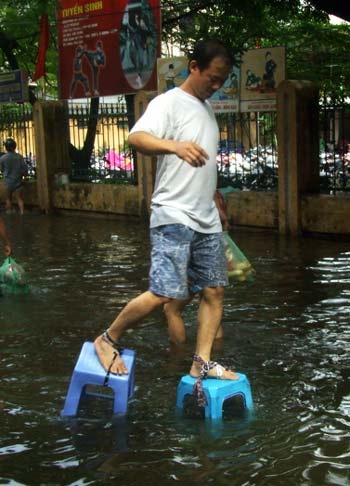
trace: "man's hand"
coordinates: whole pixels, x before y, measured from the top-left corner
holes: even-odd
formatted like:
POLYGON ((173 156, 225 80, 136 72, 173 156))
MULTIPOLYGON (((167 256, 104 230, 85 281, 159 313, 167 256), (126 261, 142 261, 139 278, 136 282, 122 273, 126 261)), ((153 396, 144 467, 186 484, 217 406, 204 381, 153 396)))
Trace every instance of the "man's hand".
POLYGON ((144 131, 138 131, 140 132, 135 132, 129 135, 128 140, 129 144, 141 153, 148 155, 155 155, 174 154, 194 167, 200 167, 204 165, 209 156, 205 150, 196 143, 187 141, 177 141, 169 139, 162 139, 144 131))
POLYGON ((201 147, 197 144, 193 142, 175 142, 175 152, 178 157, 183 160, 187 162, 194 167, 200 167, 205 165, 206 161, 209 157, 206 151, 201 147))

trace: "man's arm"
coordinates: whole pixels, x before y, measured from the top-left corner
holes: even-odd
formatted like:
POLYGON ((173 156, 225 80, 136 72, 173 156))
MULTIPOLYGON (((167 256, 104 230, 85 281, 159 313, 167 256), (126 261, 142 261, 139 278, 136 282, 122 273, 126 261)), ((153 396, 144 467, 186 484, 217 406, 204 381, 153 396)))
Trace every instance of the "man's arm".
POLYGON ((223 230, 228 230, 228 222, 227 207, 226 202, 223 196, 218 189, 215 193, 214 196, 214 201, 217 207, 219 214, 220 220, 222 224, 223 230))
POLYGON ((138 131, 129 135, 128 140, 129 144, 138 151, 146 155, 156 155, 173 154, 177 155, 180 159, 184 160, 194 167, 205 165, 205 160, 209 157, 205 150, 203 149, 197 144, 193 142, 180 142, 173 140, 159 138, 147 132, 142 131, 138 131))
POLYGON ((0 235, 4 242, 4 247, 5 255, 8 256, 11 254, 11 244, 7 234, 6 228, 4 222, 2 218, 0 216, 0 235))

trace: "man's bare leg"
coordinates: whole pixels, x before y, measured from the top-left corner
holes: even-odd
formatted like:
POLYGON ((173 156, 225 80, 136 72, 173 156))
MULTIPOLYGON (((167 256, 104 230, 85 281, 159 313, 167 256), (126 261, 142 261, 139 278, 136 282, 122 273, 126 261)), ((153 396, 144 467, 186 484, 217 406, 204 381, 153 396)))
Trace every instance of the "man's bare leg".
MULTIPOLYGON (((112 324, 107 330, 109 338, 117 344, 122 334, 125 330, 134 326, 158 307, 169 301, 167 297, 157 296, 148 290, 128 303, 119 314, 112 324)), ((96 352, 102 365, 107 371, 109 368, 111 373, 120 374, 127 374, 128 371, 120 356, 115 357, 115 350, 107 341, 102 334, 95 339, 94 343, 96 352)))
POLYGON ((6 211, 10 212, 12 209, 12 193, 8 190, 6 190, 6 196, 5 205, 6 211))
MULTIPOLYGON (((199 356, 205 362, 209 362, 211 359, 211 354, 212 346, 221 322, 223 309, 223 301, 224 289, 221 287, 207 287, 203 289, 198 314, 198 327, 196 349, 195 354, 199 356)), ((191 376, 200 377, 201 365, 198 361, 193 361, 190 371, 191 376)), ((224 369, 220 378, 232 380, 238 379, 238 375, 232 371, 224 369)), ((217 371, 216 367, 208 371, 207 377, 217 377, 217 371)))
POLYGON ((20 214, 23 215, 24 213, 24 202, 22 196, 22 190, 20 189, 14 193, 14 196, 16 200, 19 210, 20 214))
POLYGON ((168 325, 168 329, 169 339, 171 343, 176 344, 181 344, 185 343, 186 339, 186 331, 182 314, 183 310, 188 303, 192 300, 193 296, 183 300, 177 299, 173 299, 169 302, 165 304, 163 308, 167 321, 168 325))
MULTIPOLYGON (((164 311, 168 324, 168 329, 169 339, 171 343, 177 345, 186 343, 186 331, 182 313, 186 305, 192 301, 195 296, 193 293, 190 298, 182 300, 183 299, 173 299, 169 302, 164 305, 164 311)), ((222 339, 224 334, 222 325, 220 323, 218 330, 216 334, 215 339, 222 339)))

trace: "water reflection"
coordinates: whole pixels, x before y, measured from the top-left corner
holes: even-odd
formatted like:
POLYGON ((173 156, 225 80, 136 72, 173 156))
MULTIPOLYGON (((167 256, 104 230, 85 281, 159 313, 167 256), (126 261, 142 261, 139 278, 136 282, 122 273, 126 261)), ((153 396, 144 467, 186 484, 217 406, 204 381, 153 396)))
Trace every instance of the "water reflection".
POLYGON ((114 417, 106 403, 91 401, 79 417, 68 420, 59 417, 64 402, 71 373, 83 341, 91 339, 109 323, 128 299, 147 287, 149 243, 147 226, 136 222, 28 214, 21 219, 14 215, 6 219, 15 245, 15 258, 25 266, 31 283, 31 294, 2 297, 1 302, 1 371, 0 407, 2 412, 1 439, 1 484, 147 484, 193 483, 265 485, 296 484, 349 484, 350 465, 350 413, 349 302, 350 256, 347 243, 314 239, 285 239, 270 233, 239 230, 231 233, 253 263, 257 273, 254 284, 240 283, 227 291, 224 319, 225 338, 214 354, 246 374, 251 382, 255 408, 253 416, 230 416, 219 424, 187 418, 175 410, 176 390, 180 377, 188 371, 195 336, 196 302, 188 306, 185 313, 189 342, 176 352, 169 349, 163 315, 159 311, 143 322, 138 331, 126 333, 124 344, 137 350, 136 389, 126 418, 114 417))

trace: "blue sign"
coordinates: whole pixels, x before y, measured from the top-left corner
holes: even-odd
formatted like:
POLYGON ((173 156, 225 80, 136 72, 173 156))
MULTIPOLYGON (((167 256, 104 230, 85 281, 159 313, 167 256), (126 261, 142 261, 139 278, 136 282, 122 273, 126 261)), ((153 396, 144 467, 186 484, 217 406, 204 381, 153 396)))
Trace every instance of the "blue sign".
POLYGON ((28 84, 27 77, 24 71, 20 70, 13 70, 13 71, 2 73, 0 73, 0 103, 11 102, 23 102, 28 101, 28 84))

